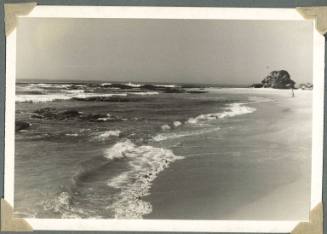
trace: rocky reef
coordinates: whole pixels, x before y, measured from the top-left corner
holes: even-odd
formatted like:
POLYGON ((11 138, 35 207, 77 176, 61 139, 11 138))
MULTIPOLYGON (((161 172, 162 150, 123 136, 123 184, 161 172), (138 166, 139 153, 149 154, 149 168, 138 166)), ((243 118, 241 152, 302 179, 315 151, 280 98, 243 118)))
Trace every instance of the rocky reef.
POLYGON ((31 116, 31 118, 38 119, 45 119, 66 120, 81 120, 95 122, 119 121, 123 120, 117 116, 113 116, 109 114, 99 113, 91 113, 87 114, 76 110, 66 110, 60 111, 54 108, 42 108, 35 111, 34 112, 31 116))

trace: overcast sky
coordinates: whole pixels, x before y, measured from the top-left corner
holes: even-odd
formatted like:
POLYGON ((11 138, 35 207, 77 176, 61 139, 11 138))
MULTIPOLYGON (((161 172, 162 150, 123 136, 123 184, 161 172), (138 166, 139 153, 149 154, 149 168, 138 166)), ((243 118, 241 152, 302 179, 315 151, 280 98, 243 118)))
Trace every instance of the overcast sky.
POLYGON ((227 84, 248 84, 261 81, 270 71, 284 69, 290 72, 292 79, 299 83, 312 81, 312 23, 300 21, 241 21, 207 20, 103 19, 89 19, 21 18, 18 25, 17 38, 17 79, 77 80, 136 81, 208 83, 227 84))

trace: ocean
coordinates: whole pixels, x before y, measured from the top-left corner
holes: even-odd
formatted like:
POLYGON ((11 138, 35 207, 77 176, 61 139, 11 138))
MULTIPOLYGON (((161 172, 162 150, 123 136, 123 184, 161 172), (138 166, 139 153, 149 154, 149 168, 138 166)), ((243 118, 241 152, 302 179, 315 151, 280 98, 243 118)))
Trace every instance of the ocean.
MULTIPOLYGON (((302 210, 308 209, 307 203, 310 198, 310 138, 306 138, 299 149, 291 140, 287 141, 264 135, 268 132, 280 132, 276 119, 284 112, 286 117, 290 109, 279 105, 273 95, 238 91, 243 89, 211 87, 207 85, 89 82, 52 83, 46 82, 16 83, 16 121, 26 125, 19 130, 16 123, 15 152, 15 213, 21 217, 48 218, 128 218, 189 219, 236 219, 233 214, 238 207, 250 203, 276 189, 300 179, 305 186, 296 187, 303 195, 299 201, 306 204, 302 210)), ((293 128, 284 134, 293 136, 299 133, 293 128)))

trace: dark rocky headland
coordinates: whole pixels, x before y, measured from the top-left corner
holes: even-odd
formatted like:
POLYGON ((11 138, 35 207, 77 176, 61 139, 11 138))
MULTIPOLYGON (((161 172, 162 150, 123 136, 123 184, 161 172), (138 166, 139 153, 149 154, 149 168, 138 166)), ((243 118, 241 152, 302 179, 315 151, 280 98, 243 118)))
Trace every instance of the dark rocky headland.
POLYGON ((264 78, 261 82, 262 83, 255 83, 250 86, 250 87, 257 88, 265 88, 284 89, 294 89, 295 87, 296 82, 292 80, 290 74, 285 70, 281 70, 279 71, 273 71, 264 78))

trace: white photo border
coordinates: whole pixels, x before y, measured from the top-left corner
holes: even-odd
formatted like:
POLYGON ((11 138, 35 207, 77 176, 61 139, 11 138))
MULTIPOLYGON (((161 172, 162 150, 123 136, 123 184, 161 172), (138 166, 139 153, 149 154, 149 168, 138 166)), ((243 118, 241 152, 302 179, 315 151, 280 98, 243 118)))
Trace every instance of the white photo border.
MULTIPOLYGON (((104 6, 37 6, 27 15, 17 17, 42 18, 93 18, 168 19, 194 19, 227 20, 261 20, 302 21, 306 20, 294 9, 260 8, 238 8, 174 7, 148 7, 104 6)), ((292 221, 243 221, 233 220, 229 221, 219 220, 152 220, 88 219, 38 219, 30 218, 25 220, 32 226, 33 230, 68 230, 99 231, 167 231, 178 232, 182 231, 193 232, 266 232, 281 233, 290 232, 297 224, 304 220, 292 221)), ((324 80, 325 38, 313 26, 313 88, 312 155, 311 194, 311 209, 322 202, 323 151, 324 80)), ((5 123, 5 159, 4 182, 4 199, 14 207, 14 191, 15 121, 15 92, 16 70, 16 28, 7 36, 6 47, 6 80, 5 123)), ((315 20, 310 20, 315 27, 315 20)))

